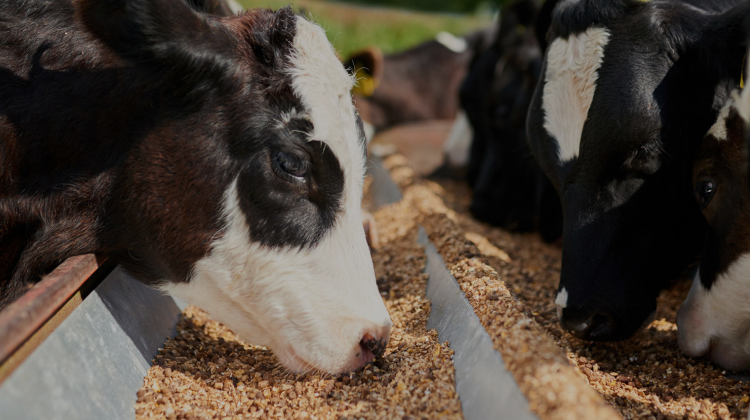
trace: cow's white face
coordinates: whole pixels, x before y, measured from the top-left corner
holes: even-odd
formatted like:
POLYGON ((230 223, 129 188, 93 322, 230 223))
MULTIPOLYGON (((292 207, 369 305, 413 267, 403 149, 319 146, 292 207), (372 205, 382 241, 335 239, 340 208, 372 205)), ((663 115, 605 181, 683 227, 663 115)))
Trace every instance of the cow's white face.
POLYGON ((282 144, 278 152, 270 151, 270 159, 281 179, 270 177, 272 186, 254 185, 252 168, 238 176, 224 193, 223 209, 225 225, 222 235, 213 242, 209 254, 196 263, 189 283, 163 285, 164 290, 204 309, 216 320, 224 323, 247 341, 271 348, 285 367, 296 373, 316 369, 331 373, 349 371, 364 365, 385 348, 392 324, 377 289, 371 257, 362 226, 361 199, 365 169, 364 138, 351 98, 352 79, 345 71, 320 27, 297 16, 295 35, 287 69, 294 95, 299 101, 298 106, 278 116, 274 124, 293 135, 300 134, 296 127, 307 128, 305 144, 293 147, 282 144), (303 210, 276 214, 266 202, 273 202, 282 212, 298 207, 303 210), (286 194, 289 188, 299 188, 304 194, 286 194), (277 181, 282 191, 273 191, 277 181), (302 164, 293 156, 302 156, 302 164))

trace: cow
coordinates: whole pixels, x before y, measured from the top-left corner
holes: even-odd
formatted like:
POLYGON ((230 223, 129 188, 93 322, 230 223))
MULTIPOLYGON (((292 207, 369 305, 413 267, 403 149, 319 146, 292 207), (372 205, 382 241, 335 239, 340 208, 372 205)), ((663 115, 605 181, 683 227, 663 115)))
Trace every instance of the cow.
POLYGON ((713 361, 726 369, 739 370, 750 368, 750 314, 746 308, 750 293, 750 186, 748 182, 748 138, 750 122, 750 88, 744 88, 741 93, 736 92, 721 111, 717 120, 703 139, 697 154, 693 175, 695 197, 709 225, 709 230, 697 277, 693 281, 688 297, 678 311, 678 342, 684 353, 690 356, 697 357, 708 354, 713 361))
POLYGON ((456 37, 446 32, 439 33, 436 39, 425 42, 413 48, 396 54, 384 55, 379 48, 370 47, 357 52, 344 60, 345 66, 357 79, 358 83, 354 90, 354 101, 363 120, 370 139, 374 133, 401 124, 438 119, 455 119, 459 107, 458 100, 458 90, 473 56, 487 46, 492 38, 492 30, 477 31, 465 37, 456 37))
POLYGON ((461 104, 471 125, 473 137, 467 175, 469 184, 473 186, 473 195, 470 210, 477 219, 508 229, 521 232, 539 230, 544 240, 550 242, 557 240, 561 234, 562 214, 557 193, 550 182, 532 158, 527 146, 525 129, 527 109, 541 70, 541 52, 531 27, 538 8, 532 0, 522 0, 511 4, 503 10, 497 40, 473 64, 460 89, 461 104))
POLYGON ((547 35, 548 42, 541 77, 530 106, 527 121, 528 140, 533 155, 560 195, 563 209, 563 247, 560 283, 555 302, 562 327, 578 338, 597 341, 624 340, 646 324, 654 313, 658 292, 698 262, 706 233, 706 223, 693 197, 692 168, 699 143, 716 118, 731 90, 739 83, 741 65, 746 48, 743 21, 750 3, 738 0, 706 1, 564 0, 554 5, 547 35))
POLYGON ((69 256, 88 253, 105 254, 142 282, 207 310, 211 317, 231 327, 241 338, 272 349, 282 365, 292 372, 318 370, 334 374, 359 368, 383 353, 392 323, 377 289, 372 262, 362 226, 361 202, 365 167, 365 136, 350 94, 353 83, 321 28, 286 8, 275 11, 256 9, 238 16, 220 17, 198 13, 182 0, 8 0, 0 3, 0 180, 0 291, 5 303, 69 256))

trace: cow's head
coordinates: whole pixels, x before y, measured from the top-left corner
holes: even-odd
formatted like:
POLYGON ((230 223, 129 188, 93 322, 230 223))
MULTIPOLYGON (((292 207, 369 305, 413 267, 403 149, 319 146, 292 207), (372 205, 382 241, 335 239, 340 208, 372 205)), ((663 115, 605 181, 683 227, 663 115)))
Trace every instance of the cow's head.
POLYGON ((277 11, 255 10, 237 17, 217 18, 197 14, 181 0, 89 1, 80 2, 81 17, 91 32, 119 56, 140 92, 144 118, 134 145, 119 176, 114 201, 122 218, 110 224, 129 228, 123 232, 114 256, 131 272, 186 301, 202 307, 249 342, 270 347, 284 365, 295 373, 315 369, 333 373, 356 369, 383 353, 392 324, 376 286, 372 262, 362 226, 361 200, 365 166, 364 133, 351 99, 352 78, 347 74, 321 28, 286 9, 277 11))
POLYGON ((562 326, 580 338, 596 340, 620 340, 634 333, 654 312, 659 291, 698 260, 706 227, 693 197, 691 170, 700 139, 714 121, 731 87, 738 83, 744 50, 743 19, 747 3, 734 10, 702 10, 680 1, 568 0, 558 2, 552 15, 542 76, 529 110, 527 129, 533 154, 560 194, 564 214, 563 255, 560 285, 556 301, 562 326))
POLYGON ((748 182, 748 152, 746 140, 750 121, 750 89, 745 89, 741 96, 735 95, 727 104, 720 114, 717 121, 704 138, 698 152, 693 175, 696 199, 710 227, 700 266, 699 277, 694 280, 688 297, 678 312, 679 342, 681 348, 686 354, 696 357, 709 353, 713 361, 726 368, 738 370, 747 368, 750 364, 750 310, 747 303, 750 299, 750 186, 748 182))

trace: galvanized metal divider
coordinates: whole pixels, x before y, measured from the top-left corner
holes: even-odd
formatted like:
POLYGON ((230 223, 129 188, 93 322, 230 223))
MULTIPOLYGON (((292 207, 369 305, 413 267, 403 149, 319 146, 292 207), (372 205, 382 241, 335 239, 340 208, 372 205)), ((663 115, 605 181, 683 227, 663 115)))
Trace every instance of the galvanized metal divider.
MULTIPOLYGON (((500 354, 494 349, 492 340, 481 324, 472 307, 466 299, 457 282, 447 269, 442 258, 420 225, 418 242, 424 246, 427 259, 425 271, 429 276, 426 294, 432 305, 427 327, 436 329, 441 342, 448 341, 454 353, 456 388, 461 403, 464 416, 467 420, 501 419, 524 420, 538 420, 537 416, 530 411, 528 401, 520 390, 511 373, 507 370, 500 354)), ((388 172, 377 157, 371 157, 368 166, 368 174, 373 175, 372 191, 375 204, 379 206, 395 202, 401 199, 400 190, 392 180, 388 172)))
POLYGON ((0 418, 19 420, 55 419, 68 420, 134 419, 135 392, 141 387, 152 358, 168 337, 173 336, 180 313, 180 304, 130 277, 123 270, 92 255, 70 258, 21 298, 0 313, 0 374, 0 418))

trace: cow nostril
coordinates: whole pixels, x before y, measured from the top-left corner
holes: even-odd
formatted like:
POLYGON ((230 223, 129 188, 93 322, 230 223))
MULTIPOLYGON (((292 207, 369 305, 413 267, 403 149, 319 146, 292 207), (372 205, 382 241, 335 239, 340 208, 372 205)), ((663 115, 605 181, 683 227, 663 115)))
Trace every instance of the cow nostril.
POLYGON ((387 340, 380 338, 380 339, 373 337, 370 333, 366 333, 361 340, 359 344, 361 348, 365 351, 370 352, 373 356, 375 360, 381 357, 385 351, 387 343, 387 340))
POLYGON ((611 341, 615 331, 615 323, 613 317, 608 314, 600 312, 588 313, 572 313, 568 309, 564 309, 561 321, 561 326, 576 337, 584 340, 601 341, 611 341))

